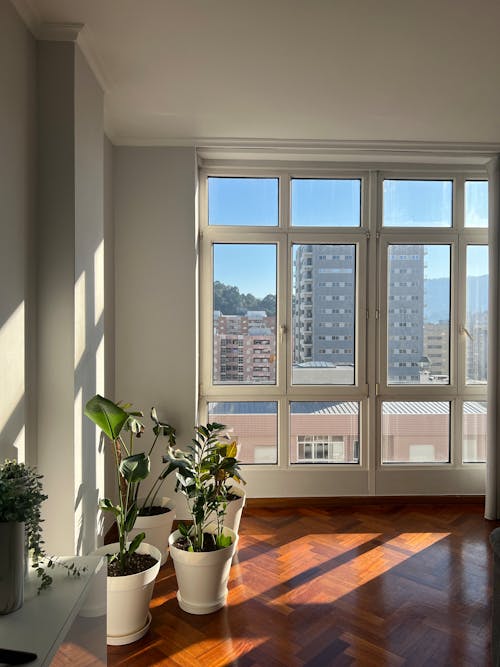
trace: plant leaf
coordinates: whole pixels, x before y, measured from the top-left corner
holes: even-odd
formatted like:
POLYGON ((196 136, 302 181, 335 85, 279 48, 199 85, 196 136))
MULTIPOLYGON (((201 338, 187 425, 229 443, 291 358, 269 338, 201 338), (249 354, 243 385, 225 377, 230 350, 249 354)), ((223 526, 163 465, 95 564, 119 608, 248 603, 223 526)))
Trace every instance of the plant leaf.
POLYGON ((120 473, 128 483, 132 483, 146 479, 150 471, 150 459, 145 453, 139 453, 126 457, 121 461, 119 469, 120 473))
POLYGON ((145 534, 146 533, 142 532, 135 536, 130 545, 128 549, 128 552, 130 555, 134 553, 140 545, 145 538, 145 534))
POLYGON ((87 402, 85 409, 85 415, 101 429, 110 440, 116 440, 129 418, 128 413, 116 404, 100 395, 96 395, 87 402))

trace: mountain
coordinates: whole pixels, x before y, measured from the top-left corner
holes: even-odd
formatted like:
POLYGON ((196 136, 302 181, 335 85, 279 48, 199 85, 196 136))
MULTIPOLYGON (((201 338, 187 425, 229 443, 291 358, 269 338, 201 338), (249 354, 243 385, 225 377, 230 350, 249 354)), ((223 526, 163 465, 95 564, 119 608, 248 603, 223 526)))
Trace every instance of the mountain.
MULTIPOLYGON (((425 306, 424 319, 428 322, 437 322, 442 319, 446 318, 442 316, 449 313, 449 280, 445 278, 440 278, 436 279, 429 279, 424 281, 425 297, 425 306)), ((467 309, 467 314, 484 312, 488 310, 488 275, 481 276, 472 276, 467 279, 467 294, 468 298, 467 309)))

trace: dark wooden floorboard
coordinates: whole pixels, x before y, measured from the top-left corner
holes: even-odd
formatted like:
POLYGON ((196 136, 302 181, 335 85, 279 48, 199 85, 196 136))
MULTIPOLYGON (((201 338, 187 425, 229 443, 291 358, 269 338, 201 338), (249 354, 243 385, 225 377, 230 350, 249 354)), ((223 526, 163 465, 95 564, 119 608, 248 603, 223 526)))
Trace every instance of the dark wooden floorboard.
POLYGON ((227 608, 208 616, 194 616, 180 610, 175 597, 177 583, 170 558, 160 571, 151 605, 153 621, 149 634, 137 643, 123 647, 108 647, 109 667, 152 667, 156 665, 188 667, 402 667, 488 667, 490 663, 490 611, 492 560, 488 538, 496 523, 484 520, 480 505, 443 505, 342 507, 246 508, 241 524, 239 551, 232 567, 227 608))

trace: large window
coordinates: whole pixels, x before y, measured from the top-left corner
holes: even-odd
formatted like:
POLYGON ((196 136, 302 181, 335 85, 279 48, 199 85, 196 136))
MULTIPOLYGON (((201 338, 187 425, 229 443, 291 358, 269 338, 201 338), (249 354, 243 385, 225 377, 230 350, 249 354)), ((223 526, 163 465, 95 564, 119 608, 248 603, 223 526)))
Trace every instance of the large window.
POLYGON ((480 481, 485 449, 487 358, 487 185, 482 174, 442 168, 435 176, 427 167, 414 176, 408 169, 395 172, 348 171, 322 167, 320 172, 281 169, 232 174, 230 169, 206 166, 201 174, 201 253, 200 294, 201 350, 200 417, 225 423, 238 438, 241 457, 251 478, 258 465, 260 490, 281 486, 283 495, 291 478, 299 485, 288 494, 330 495, 380 493, 459 493, 480 481), (280 482, 283 471, 293 475, 280 482))

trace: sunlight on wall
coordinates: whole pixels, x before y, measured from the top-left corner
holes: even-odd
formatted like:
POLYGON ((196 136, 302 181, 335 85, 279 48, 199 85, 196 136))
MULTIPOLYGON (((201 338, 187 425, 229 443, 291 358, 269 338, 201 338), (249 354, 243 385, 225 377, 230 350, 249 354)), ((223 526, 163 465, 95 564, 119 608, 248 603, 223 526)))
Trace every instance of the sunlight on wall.
MULTIPOLYGON (((2 433, 24 396, 25 360, 25 336, 24 332, 25 316, 25 307, 23 301, 0 329, 0 395, 3 399, 0 403, 0 434, 2 433)), ((19 452, 21 460, 24 460, 25 443, 24 438, 24 427, 17 436, 15 445, 19 452)))
POLYGON ((76 529, 75 534, 75 553, 78 553, 78 544, 80 533, 80 528, 83 523, 83 505, 82 500, 79 496, 83 482, 83 453, 82 449, 83 445, 82 430, 83 408, 83 398, 82 389, 80 388, 75 398, 74 405, 74 485, 75 511, 75 524, 76 529))
POLYGON ((13 445, 16 450, 17 448, 17 454, 16 459, 21 462, 26 462, 25 441, 25 426, 23 425, 17 436, 14 441, 13 445))
POLYGON ((85 351, 86 343, 86 320, 85 322, 86 306, 85 302, 86 296, 85 292, 86 284, 86 275, 84 270, 78 278, 75 284, 74 292, 75 298, 75 320, 74 331, 75 353, 74 367, 76 368, 80 362, 85 351))
POLYGON ((104 396, 105 390, 105 344, 104 337, 102 336, 97 348, 96 353, 95 365, 96 371, 95 375, 96 377, 95 392, 104 396))
POLYGON ((104 240, 102 240, 94 253, 94 323, 96 326, 104 311, 104 240))

